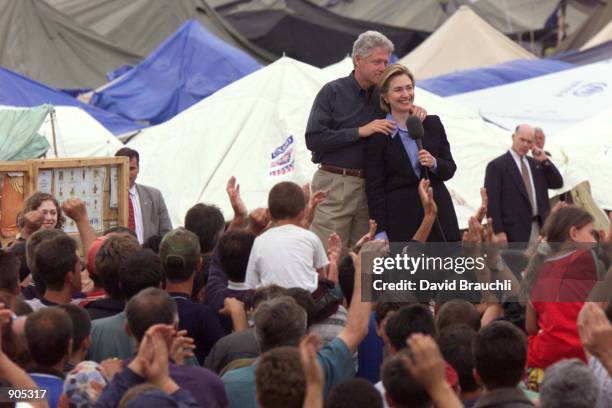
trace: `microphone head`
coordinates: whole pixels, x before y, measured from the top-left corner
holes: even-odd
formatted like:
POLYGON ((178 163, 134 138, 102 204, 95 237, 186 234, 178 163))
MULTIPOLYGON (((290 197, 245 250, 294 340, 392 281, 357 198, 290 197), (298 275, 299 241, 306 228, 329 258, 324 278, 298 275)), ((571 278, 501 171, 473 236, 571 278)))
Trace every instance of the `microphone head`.
POLYGON ((410 115, 406 122, 406 126, 410 137, 415 140, 422 139, 424 135, 424 129, 421 120, 416 116, 410 115))

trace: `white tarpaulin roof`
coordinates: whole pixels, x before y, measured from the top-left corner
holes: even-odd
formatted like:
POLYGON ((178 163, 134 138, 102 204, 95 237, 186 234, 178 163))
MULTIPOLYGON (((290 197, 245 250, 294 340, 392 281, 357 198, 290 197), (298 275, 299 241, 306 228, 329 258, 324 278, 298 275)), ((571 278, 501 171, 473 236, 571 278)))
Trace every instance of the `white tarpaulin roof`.
POLYGON ((323 72, 324 71, 332 75, 337 78, 349 75, 354 68, 354 65, 351 57, 348 56, 336 63, 330 65, 323 68, 323 72))
POLYGON ((535 58, 535 56, 514 42, 490 25, 475 13, 467 6, 461 6, 442 26, 411 52, 399 61, 410 69, 418 80, 445 74, 456 71, 483 67, 517 59, 524 59, 535 58))
POLYGON ((267 207, 267 193, 274 184, 287 179, 302 184, 310 181, 316 167, 310 160, 310 153, 306 148, 304 138, 306 124, 312 103, 319 89, 333 78, 318 68, 285 57, 231 84, 164 123, 144 130, 127 145, 139 151, 141 157, 139 182, 159 188, 164 194, 173 225, 182 225, 186 211, 197 202, 213 203, 221 207, 226 217, 231 218, 232 214, 225 189, 229 176, 236 176, 241 187, 241 195, 250 209, 262 206, 267 207))
POLYGON ((605 61, 509 84, 452 96, 449 99, 465 106, 469 106, 476 110, 486 119, 507 129, 514 129, 519 123, 526 123, 543 128, 546 134, 554 134, 612 107, 612 60, 605 61))
MULTIPOLYGON (((55 144, 57 148, 57 156, 54 150, 53 132, 50 114, 46 118, 38 132, 48 140, 50 147, 47 153, 47 157, 81 157, 112 156, 117 150, 123 146, 108 130, 81 108, 65 106, 56 106, 55 111, 55 144)), ((7 106, 0 106, 1 110, 25 110, 33 108, 27 108, 7 106)))
MULTIPOLYGON (((163 192, 174 225, 181 225, 186 211, 197 202, 213 203, 221 207, 228 219, 232 214, 225 190, 227 180, 231 175, 236 176, 241 187, 241 193, 249 209, 266 205, 268 190, 277 182, 288 179, 301 184, 310 181, 316 168, 305 145, 304 136, 307 119, 314 97, 322 86, 335 77, 317 68, 285 57, 270 65, 229 85, 163 124, 145 129, 127 145, 139 151, 141 158, 139 182, 157 187, 163 192)), ((465 228, 468 219, 480 205, 479 187, 483 185, 486 163, 507 150, 510 144, 510 133, 486 123, 476 112, 418 88, 416 95, 416 103, 442 118, 458 169, 455 177, 446 183, 454 199, 460 225, 465 228)))
POLYGON ((612 21, 611 21, 603 28, 587 42, 579 49, 582 51, 586 49, 591 48, 609 41, 612 41, 612 21))
POLYGON ((551 151, 556 164, 564 174, 565 179, 571 181, 588 179, 591 186, 591 193, 595 201, 601 208, 612 209, 612 184, 609 179, 612 174, 612 107, 586 120, 552 135, 546 149, 551 151))

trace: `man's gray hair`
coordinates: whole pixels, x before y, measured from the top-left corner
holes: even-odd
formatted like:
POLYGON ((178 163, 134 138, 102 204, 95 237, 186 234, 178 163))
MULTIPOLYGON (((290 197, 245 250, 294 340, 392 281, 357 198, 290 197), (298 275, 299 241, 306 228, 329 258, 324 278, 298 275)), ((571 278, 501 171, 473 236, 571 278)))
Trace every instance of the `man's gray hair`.
POLYGON ((302 307, 298 305, 294 299, 288 296, 282 296, 261 303, 256 310, 254 316, 255 334, 261 353, 276 347, 285 346, 297 346, 301 338, 306 334, 307 326, 307 316, 306 312, 302 307))
POLYGON ((377 31, 372 30, 361 33, 353 45, 352 54, 352 58, 354 65, 357 54, 358 55, 363 58, 368 57, 373 52, 375 48, 382 48, 387 50, 390 55, 394 50, 394 45, 385 35, 377 31))
POLYGON ((545 408, 561 407, 568 408, 586 408, 595 407, 599 392, 597 380, 594 374, 583 362, 575 358, 562 360, 551 366, 546 369, 540 389, 540 407, 545 408))

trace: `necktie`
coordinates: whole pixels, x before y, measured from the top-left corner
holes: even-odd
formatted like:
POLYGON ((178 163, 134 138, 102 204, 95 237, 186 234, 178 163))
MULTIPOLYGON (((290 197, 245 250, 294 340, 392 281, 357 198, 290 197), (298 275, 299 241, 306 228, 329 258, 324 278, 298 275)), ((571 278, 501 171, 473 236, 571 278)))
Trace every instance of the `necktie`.
POLYGON ((134 210, 131 197, 129 195, 128 197, 129 213, 128 222, 128 226, 131 230, 135 231, 135 223, 134 210))
POLYGON ((535 213, 535 209, 534 194, 532 188, 526 163, 525 157, 521 157, 521 171, 522 177, 530 203, 532 207, 532 212, 535 213))

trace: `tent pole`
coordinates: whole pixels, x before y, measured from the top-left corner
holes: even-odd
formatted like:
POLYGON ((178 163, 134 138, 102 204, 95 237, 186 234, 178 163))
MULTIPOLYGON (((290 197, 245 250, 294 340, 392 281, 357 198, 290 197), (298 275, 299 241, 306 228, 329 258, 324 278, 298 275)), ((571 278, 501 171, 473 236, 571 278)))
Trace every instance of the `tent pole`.
POLYGON ((52 137, 54 153, 56 158, 58 157, 57 149, 57 145, 55 127, 55 110, 56 109, 52 108, 50 114, 51 121, 52 137))

